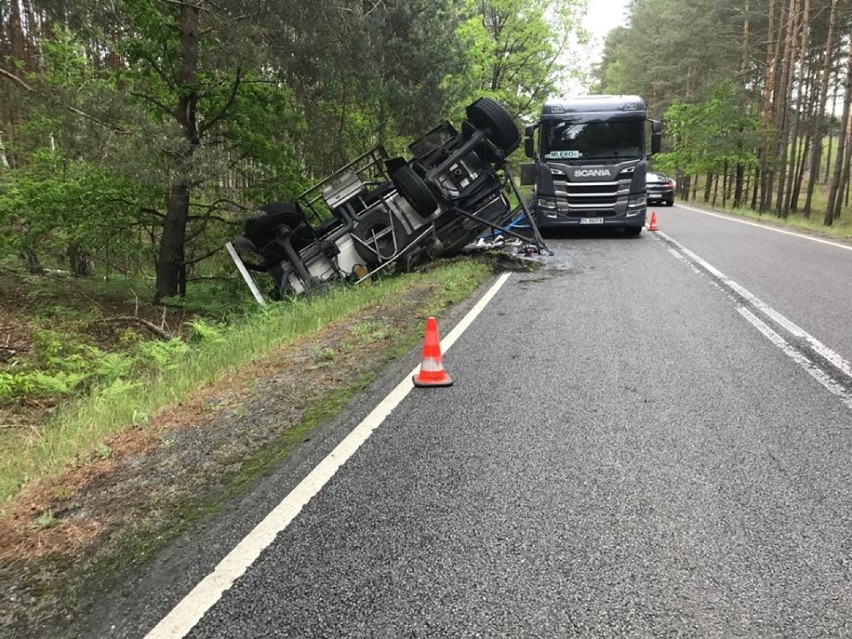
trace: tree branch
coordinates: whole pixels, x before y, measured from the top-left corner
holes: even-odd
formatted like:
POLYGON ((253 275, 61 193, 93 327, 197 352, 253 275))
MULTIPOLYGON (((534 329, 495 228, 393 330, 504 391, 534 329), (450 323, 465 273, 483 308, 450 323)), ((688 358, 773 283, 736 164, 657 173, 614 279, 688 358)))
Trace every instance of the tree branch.
POLYGON ((118 316, 114 317, 104 318, 104 321, 109 322, 122 322, 135 323, 139 324, 154 334, 163 339, 170 340, 173 336, 151 322, 142 318, 134 316, 118 316))
MULTIPOLYGON (((119 133, 126 133, 126 131, 114 124, 103 121, 77 108, 67 104, 61 104, 62 107, 75 114, 119 133)), ((0 75, 15 83, 29 93, 40 97, 46 100, 49 98, 20 78, 5 69, 0 68, 0 75)))
POLYGON ((181 263, 184 265, 188 265, 195 264, 209 258, 214 255, 223 250, 222 247, 218 247, 198 257, 189 260, 185 260, 181 263))
POLYGON ((174 114, 173 109, 169 109, 168 107, 157 100, 147 95, 137 92, 132 92, 131 90, 130 95, 137 97, 155 106, 168 115, 173 116, 174 114))
POLYGON ((238 67, 236 71, 236 76, 229 95, 225 103, 216 115, 200 127, 199 128, 199 135, 203 135, 208 130, 217 122, 223 118, 233 103, 237 92, 241 82, 241 78, 242 74, 241 67, 238 67))

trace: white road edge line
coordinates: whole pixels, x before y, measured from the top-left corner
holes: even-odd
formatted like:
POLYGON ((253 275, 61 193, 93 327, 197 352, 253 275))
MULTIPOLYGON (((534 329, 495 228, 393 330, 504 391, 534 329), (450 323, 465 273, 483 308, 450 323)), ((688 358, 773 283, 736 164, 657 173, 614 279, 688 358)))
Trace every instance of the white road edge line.
POLYGON ((732 222, 751 226, 774 232, 801 238, 847 250, 852 250, 852 246, 799 233, 776 228, 771 226, 734 218, 734 217, 718 214, 678 203, 678 207, 706 215, 732 222))
MULTIPOLYGON (((321 489, 382 423, 391 412, 409 393, 413 387, 411 378, 420 366, 410 372, 343 440, 217 565, 215 569, 200 582, 146 635, 146 639, 178 639, 184 637, 208 611, 274 540, 276 536, 292 522, 302 509, 321 489)), ((447 351, 471 324, 512 274, 505 272, 441 342, 442 353, 447 351)))
POLYGON ((696 254, 663 232, 657 232, 661 237, 678 248, 683 253, 706 270, 721 283, 748 301, 751 305, 795 337, 805 340, 812 349, 848 378, 852 379, 852 366, 844 358, 747 290, 736 282, 732 280, 696 254))
POLYGON ((826 373, 774 331, 765 323, 744 307, 738 307, 738 312, 774 344, 780 348, 786 355, 792 359, 831 393, 839 397, 843 404, 852 411, 852 395, 836 382, 829 377, 826 373))

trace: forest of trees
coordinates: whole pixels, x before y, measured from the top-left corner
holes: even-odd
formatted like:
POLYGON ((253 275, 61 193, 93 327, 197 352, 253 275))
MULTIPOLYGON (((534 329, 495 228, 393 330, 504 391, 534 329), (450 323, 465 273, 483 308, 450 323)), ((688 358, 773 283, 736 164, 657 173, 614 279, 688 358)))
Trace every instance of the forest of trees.
POLYGON ((681 198, 695 197, 699 188, 705 202, 749 209, 785 218, 793 214, 805 217, 819 216, 828 227, 840 219, 841 211, 848 207, 850 166, 850 101, 852 89, 852 1, 842 0, 632 0, 629 26, 610 32, 597 76, 598 89, 604 92, 638 93, 646 97, 653 112, 663 116, 668 136, 666 154, 656 159, 656 167, 676 175, 681 198))
MULTIPOLYGON (((447 118, 457 122, 466 104, 483 94, 500 100, 521 122, 533 118, 544 98, 568 85, 573 50, 585 41, 580 26, 587 0, 49 0, 0 0, 0 259, 17 261, 34 271, 62 260, 75 275, 151 275, 156 301, 186 293, 188 280, 219 275, 228 266, 221 247, 248 213, 267 200, 291 198, 341 164, 378 143, 403 154, 410 140, 447 118)), ((666 151, 654 165, 677 176, 681 197, 696 197, 699 188, 706 201, 778 215, 819 216, 830 226, 849 203, 852 4, 849 0, 632 0, 627 26, 610 32, 592 92, 641 94, 666 125, 666 151)))
POLYGON ((87 0, 0 0, 0 256, 21 258, 33 271, 61 257, 79 277, 96 268, 106 273, 156 274, 156 301, 185 293, 188 280, 213 272, 224 243, 248 212, 269 200, 294 197, 314 180, 379 143, 396 152, 446 118, 457 120, 465 105, 484 94, 497 99, 518 116, 534 111, 564 73, 557 60, 576 32, 582 2, 540 0, 87 0))

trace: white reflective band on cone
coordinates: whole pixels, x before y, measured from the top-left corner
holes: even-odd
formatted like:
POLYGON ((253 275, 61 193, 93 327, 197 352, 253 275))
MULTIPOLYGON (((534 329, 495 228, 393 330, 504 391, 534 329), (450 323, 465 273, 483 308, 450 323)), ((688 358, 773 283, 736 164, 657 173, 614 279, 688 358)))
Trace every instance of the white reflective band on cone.
POLYGON ((427 371, 431 372, 435 371, 439 371, 443 369, 441 362, 433 358, 427 358, 422 360, 421 369, 423 371, 427 371))

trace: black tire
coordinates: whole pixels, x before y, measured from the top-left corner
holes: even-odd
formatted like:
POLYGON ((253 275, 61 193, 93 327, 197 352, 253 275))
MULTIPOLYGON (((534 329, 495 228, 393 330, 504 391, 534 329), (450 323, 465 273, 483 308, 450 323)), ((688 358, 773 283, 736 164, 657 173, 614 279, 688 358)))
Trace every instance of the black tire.
POLYGON ((410 238, 398 222, 394 223, 394 218, 385 210, 378 208, 369 211, 355 222, 355 226, 351 232, 354 238, 356 252, 369 266, 375 266, 390 259, 409 242, 410 238))
POLYGON ((674 206, 674 200, 670 200, 666 202, 666 204, 669 208, 670 207, 674 206))
POLYGON ((641 226, 630 226, 628 227, 624 227, 624 232, 626 237, 636 237, 640 235, 642 231, 643 227, 641 226))
POLYGON ((412 207, 417 214, 425 218, 430 217, 438 207, 438 203, 435 197, 425 182, 410 166, 406 165, 399 168, 391 174, 391 179, 398 192, 412 207))
POLYGON ((509 113, 497 102, 492 99, 483 97, 470 105, 466 108, 467 118, 475 127, 487 132, 488 140, 508 155, 519 146, 521 137, 518 128, 509 113))

